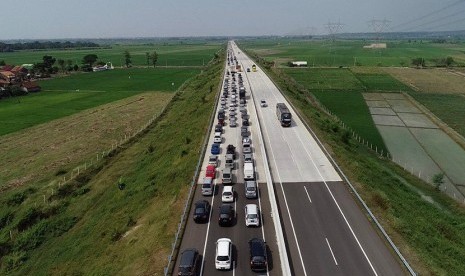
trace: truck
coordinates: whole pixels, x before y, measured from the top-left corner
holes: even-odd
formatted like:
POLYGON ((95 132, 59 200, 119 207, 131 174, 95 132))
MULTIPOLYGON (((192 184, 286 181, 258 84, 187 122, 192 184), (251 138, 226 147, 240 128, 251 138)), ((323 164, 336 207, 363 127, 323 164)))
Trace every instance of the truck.
POLYGON ((291 120, 292 116, 289 109, 287 107, 284 103, 277 103, 276 108, 276 114, 278 119, 283 127, 287 127, 291 126, 291 120))
POLYGON ((255 180, 255 176, 254 165, 253 163, 244 163, 244 179, 245 181, 250 180, 255 180))

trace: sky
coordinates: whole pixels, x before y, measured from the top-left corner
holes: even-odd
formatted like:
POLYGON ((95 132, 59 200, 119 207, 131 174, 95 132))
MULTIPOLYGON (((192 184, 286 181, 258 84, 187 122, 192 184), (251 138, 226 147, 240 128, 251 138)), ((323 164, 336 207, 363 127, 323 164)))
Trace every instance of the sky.
POLYGON ((199 36, 240 36, 328 34, 327 23, 334 27, 336 23, 341 23, 339 32, 371 32, 369 20, 382 26, 383 20, 387 27, 386 31, 465 30, 465 0, 279 0, 236 0, 232 1, 214 0, 34 0, 25 1, 8 1, 8 5, 2 5, 2 12, 0 16, 0 40, 17 39, 109 38, 199 36))

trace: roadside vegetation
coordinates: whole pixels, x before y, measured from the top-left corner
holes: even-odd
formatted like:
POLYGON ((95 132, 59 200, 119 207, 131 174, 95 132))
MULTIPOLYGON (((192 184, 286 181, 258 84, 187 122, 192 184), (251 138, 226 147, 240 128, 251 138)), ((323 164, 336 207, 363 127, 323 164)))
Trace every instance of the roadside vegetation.
POLYGON ((2 257, 2 273, 12 275, 116 275, 162 275, 184 204, 189 186, 208 125, 216 93, 221 82, 224 57, 224 52, 220 52, 200 74, 194 77, 176 93, 164 112, 141 134, 122 147, 115 150, 97 167, 82 174, 71 183, 52 193, 48 187, 36 184, 19 188, 0 195, 2 205, 0 239, 0 253, 2 257))
POLYGON ((255 58, 273 79, 324 143, 369 207, 374 213, 395 243, 419 275, 465 275, 465 266, 463 260, 465 256, 465 211, 458 203, 439 192, 435 188, 406 172, 400 167, 386 159, 382 159, 352 138, 340 127, 340 123, 320 110, 308 90, 292 80, 278 68, 273 68, 269 62, 249 52, 250 56, 255 58))

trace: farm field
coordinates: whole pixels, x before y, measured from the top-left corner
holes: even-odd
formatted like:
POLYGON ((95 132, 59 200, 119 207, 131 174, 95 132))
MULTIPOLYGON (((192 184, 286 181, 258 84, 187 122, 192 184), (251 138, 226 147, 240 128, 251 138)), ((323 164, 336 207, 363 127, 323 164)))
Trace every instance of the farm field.
POLYGON ((132 64, 135 66, 147 66, 146 56, 146 52, 151 53, 156 50, 159 55, 157 66, 201 66, 208 63, 221 46, 222 42, 210 42, 186 44, 163 42, 158 43, 148 43, 144 45, 111 45, 111 48, 95 49, 50 50, 30 51, 21 51, 10 53, 0 53, 0 60, 4 60, 8 64, 32 64, 37 62, 41 62, 44 55, 50 55, 57 59, 72 60, 74 64, 81 65, 82 58, 88 54, 96 54, 101 62, 112 62, 115 67, 121 67, 123 64, 123 51, 128 50, 132 57, 132 64))
POLYGON ((465 76, 456 74, 456 73, 443 69, 422 69, 422 70, 411 68, 383 68, 384 71, 403 82, 415 88, 417 91, 425 93, 434 93, 457 94, 461 94, 465 95, 465 76))
MULTIPOLYGON (((190 79, 178 94, 168 93, 141 93, 117 102, 95 108, 96 114, 89 110, 50 123, 75 117, 91 125, 87 126, 92 130, 87 139, 95 139, 100 136, 92 134, 95 126, 101 128, 100 139, 113 140, 107 128, 95 125, 92 116, 102 117, 102 124, 111 124, 115 132, 128 131, 137 126, 137 118, 131 118, 133 109, 135 115, 149 113, 144 109, 155 109, 171 99, 165 112, 144 132, 104 159, 102 164, 82 173, 79 177, 64 186, 48 185, 45 179, 40 183, 20 186, 0 195, 0 201, 3 205, 0 215, 1 226, 0 235, 2 262, 1 273, 11 275, 106 275, 110 274, 137 275, 161 275, 167 260, 192 177, 213 108, 213 103, 221 81, 223 59, 217 58, 199 75, 190 79), (127 121, 117 128, 118 119, 127 121), (144 97, 142 107, 138 105, 140 97, 144 97), (121 190, 117 183, 125 183, 121 190)), ((63 123, 62 128, 73 128, 77 126, 63 123)), ((71 133, 85 140, 86 135, 71 133)), ((62 150, 64 160, 68 153, 62 150)), ((20 132, 4 136, 20 135, 20 132)), ((54 127, 49 127, 54 134, 54 127)), ((69 143, 66 148, 72 149, 69 143)), ((57 136, 56 141, 62 140, 57 136)), ((55 172, 57 168, 49 170, 55 172)))
POLYGON ((25 96, 0 100, 0 135, 10 133, 52 120, 73 114, 83 110, 128 97, 144 92, 157 91, 173 92, 188 79, 198 73, 198 69, 176 68, 142 69, 137 67, 130 69, 118 69, 100 72, 74 74, 70 76, 40 81, 43 91, 25 96))
POLYGON ((331 41, 327 40, 277 39, 258 39, 254 40, 244 40, 239 43, 250 51, 255 52, 262 57, 270 61, 277 59, 284 60, 277 66, 284 66, 286 60, 294 60, 307 61, 310 68, 315 67, 363 66, 409 66, 412 58, 424 57, 427 66, 435 64, 435 60, 449 56, 453 57, 456 62, 463 64, 465 63, 465 54, 463 50, 462 44, 438 44, 427 42, 387 41, 387 49, 363 49, 363 46, 373 43, 368 41, 342 40, 331 41))

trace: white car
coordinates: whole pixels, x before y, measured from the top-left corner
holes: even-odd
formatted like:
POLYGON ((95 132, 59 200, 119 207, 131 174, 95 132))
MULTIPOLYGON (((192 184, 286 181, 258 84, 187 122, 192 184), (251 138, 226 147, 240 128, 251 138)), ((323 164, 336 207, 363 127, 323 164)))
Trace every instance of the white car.
POLYGON ((225 186, 223 187, 222 196, 222 202, 227 203, 234 202, 234 191, 232 186, 225 186))
POLYGON ((222 139, 221 134, 220 132, 216 132, 214 136, 213 142, 216 143, 220 144, 222 143, 222 139))
POLYGON ((263 98, 260 102, 260 106, 263 107, 267 107, 268 106, 265 100, 263 98))
POLYGON ((255 204, 247 204, 245 207, 245 223, 247 227, 252 226, 256 226, 257 228, 260 224, 259 210, 257 205, 255 204))
POLYGON ((214 165, 216 168, 218 164, 218 156, 216 155, 210 155, 209 158, 208 164, 210 165, 214 165))
POLYGON ((218 270, 230 270, 232 266, 232 243, 230 239, 226 238, 221 238, 217 240, 216 245, 215 264, 215 268, 218 270))

